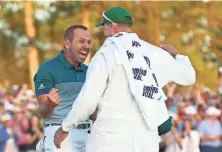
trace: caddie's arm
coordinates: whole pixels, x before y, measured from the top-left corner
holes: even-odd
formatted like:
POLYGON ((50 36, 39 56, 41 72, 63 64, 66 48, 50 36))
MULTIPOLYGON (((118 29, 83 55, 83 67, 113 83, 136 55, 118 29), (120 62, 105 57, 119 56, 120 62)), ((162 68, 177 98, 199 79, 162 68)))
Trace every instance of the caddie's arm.
POLYGON ((161 60, 163 67, 162 65, 165 74, 164 76, 169 80, 176 83, 180 85, 187 86, 192 85, 195 83, 196 79, 196 73, 188 57, 183 55, 180 55, 175 48, 169 45, 164 45, 166 46, 161 46, 165 51, 164 50, 161 54, 161 60))
POLYGON ((104 58, 101 54, 96 54, 93 58, 90 64, 88 69, 85 83, 82 89, 77 98, 73 104, 72 108, 68 114, 68 116, 63 120, 62 127, 63 131, 68 132, 74 128, 85 120, 88 119, 91 114, 94 113, 99 103, 103 93, 105 90, 108 77, 108 68, 106 62, 104 58))

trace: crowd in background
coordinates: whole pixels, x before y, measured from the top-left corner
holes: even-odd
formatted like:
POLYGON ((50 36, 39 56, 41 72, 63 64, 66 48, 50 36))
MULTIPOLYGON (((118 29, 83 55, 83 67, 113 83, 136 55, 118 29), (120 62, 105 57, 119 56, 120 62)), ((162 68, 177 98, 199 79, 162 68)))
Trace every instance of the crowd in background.
POLYGON ((187 92, 175 92, 177 85, 173 84, 167 86, 167 93, 168 99, 166 102, 167 107, 170 115, 173 116, 174 120, 173 126, 170 132, 166 134, 161 137, 160 151, 165 152, 222 152, 222 68, 219 68, 218 76, 218 80, 216 88, 216 91, 213 91, 203 85, 204 84, 191 86, 187 92))
POLYGON ((35 147, 39 139, 43 138, 43 128, 42 121, 39 117, 36 111, 37 105, 37 100, 33 91, 34 90, 29 90, 26 84, 24 84, 20 87, 16 85, 10 86, 10 84, 7 80, 5 83, 0 85, 0 152, 30 152, 35 151, 35 147))
MULTIPOLYGON (((221 138, 222 134, 222 68, 220 68, 217 87, 217 91, 213 91, 203 85, 195 85, 191 87, 185 92, 176 92, 177 84, 171 84, 166 87, 166 91, 168 98, 166 104, 170 114, 174 119, 174 123, 171 131, 161 137, 160 147, 160 151, 167 152, 205 152, 207 146, 214 147, 220 151, 222 151, 222 142, 221 138)), ((10 85, 10 81, 6 81, 0 84, 0 152, 30 152, 35 151, 35 146, 39 139, 43 138, 43 123, 36 111, 37 105, 37 100, 34 91, 29 89, 26 83, 21 86, 15 85, 10 85)))

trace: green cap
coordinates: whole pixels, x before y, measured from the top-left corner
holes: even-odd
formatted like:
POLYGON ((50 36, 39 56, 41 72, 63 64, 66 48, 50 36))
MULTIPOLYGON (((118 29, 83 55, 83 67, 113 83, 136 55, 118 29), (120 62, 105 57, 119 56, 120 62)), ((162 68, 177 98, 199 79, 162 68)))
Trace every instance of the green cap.
POLYGON ((96 24, 96 27, 103 25, 102 26, 108 21, 109 22, 115 23, 113 24, 118 23, 133 24, 133 20, 132 17, 127 9, 120 7, 113 7, 108 10, 104 12, 103 13, 103 20, 96 24))

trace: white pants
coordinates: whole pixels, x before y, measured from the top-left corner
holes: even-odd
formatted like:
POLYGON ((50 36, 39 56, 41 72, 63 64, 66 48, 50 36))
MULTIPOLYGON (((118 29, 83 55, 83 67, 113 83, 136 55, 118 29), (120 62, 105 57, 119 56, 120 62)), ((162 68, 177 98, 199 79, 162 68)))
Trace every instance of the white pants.
POLYGON ((159 150, 159 142, 160 140, 157 129, 151 130, 150 130, 142 123, 134 123, 133 121, 115 120, 105 119, 107 120, 96 120, 91 130, 86 147, 86 152, 158 152, 159 150))
POLYGON ((58 129, 61 126, 49 126, 45 128, 44 131, 45 136, 46 136, 44 144, 44 148, 45 152, 85 152, 86 146, 86 141, 88 137, 88 132, 87 134, 88 129, 73 129, 61 144, 61 148, 59 149, 56 148, 54 144, 54 137, 55 133, 58 129))

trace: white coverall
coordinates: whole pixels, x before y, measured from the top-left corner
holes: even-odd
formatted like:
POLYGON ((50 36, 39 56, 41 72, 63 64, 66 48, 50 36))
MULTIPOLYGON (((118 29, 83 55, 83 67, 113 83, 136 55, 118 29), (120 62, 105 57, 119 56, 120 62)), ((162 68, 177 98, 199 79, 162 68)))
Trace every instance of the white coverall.
MULTIPOLYGON (((82 89, 66 119, 62 122, 62 127, 64 131, 69 131, 80 123, 85 120, 98 108, 97 118, 92 127, 87 146, 87 152, 159 152, 159 143, 158 128, 151 130, 149 128, 145 123, 135 101, 131 94, 125 72, 122 65, 116 65, 115 57, 112 50, 117 48, 113 43, 105 41, 103 45, 93 58, 89 66, 85 83, 82 89)), ((150 44, 150 49, 148 51, 150 57, 150 61, 157 78, 160 88, 161 88, 171 81, 181 85, 192 85, 196 79, 195 71, 192 66, 187 56, 178 55, 174 58, 167 52, 150 44)))

